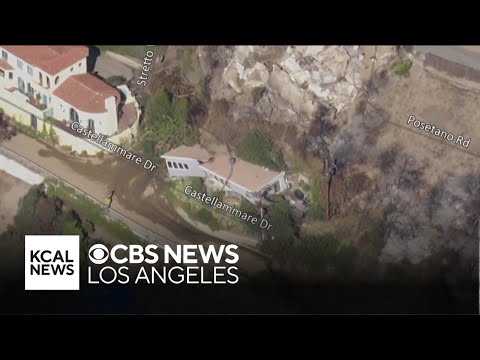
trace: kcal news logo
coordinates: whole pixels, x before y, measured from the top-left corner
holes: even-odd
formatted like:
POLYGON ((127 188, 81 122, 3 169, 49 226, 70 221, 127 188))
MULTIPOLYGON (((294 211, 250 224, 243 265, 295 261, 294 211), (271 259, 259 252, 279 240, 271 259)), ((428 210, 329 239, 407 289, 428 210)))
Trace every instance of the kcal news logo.
POLYGON ((79 274, 79 235, 25 235, 25 290, 79 290, 80 277, 79 274))

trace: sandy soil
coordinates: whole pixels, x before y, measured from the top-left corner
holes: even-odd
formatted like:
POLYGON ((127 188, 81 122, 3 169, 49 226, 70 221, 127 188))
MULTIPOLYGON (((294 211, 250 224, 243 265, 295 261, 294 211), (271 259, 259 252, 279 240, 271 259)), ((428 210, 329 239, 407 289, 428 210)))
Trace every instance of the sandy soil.
MULTIPOLYGON (((386 85, 380 89, 379 93, 372 96, 373 100, 390 114, 390 121, 415 129, 412 125, 407 125, 408 116, 412 115, 429 124, 433 124, 456 135, 463 134, 465 138, 471 138, 470 146, 466 150, 473 153, 480 154, 480 124, 478 112, 478 106, 480 99, 480 93, 474 90, 468 90, 462 89, 439 77, 425 70, 422 65, 414 62, 410 77, 406 78, 398 76, 392 73, 386 85)), ((391 125, 387 125, 383 128, 376 145, 380 147, 387 148, 396 143, 400 144, 405 151, 427 165, 425 179, 434 183, 438 177, 447 173, 461 175, 477 169, 480 164, 480 159, 476 157, 391 125)), ((425 134, 434 139, 440 139, 422 130, 416 129, 419 134, 425 134)), ((454 145, 454 142, 442 141, 454 145)))
MULTIPOLYGON (((2 145, 29 159, 99 200, 105 199, 115 190, 114 200, 112 204, 113 209, 141 225, 172 241, 180 244, 185 243, 201 244, 213 242, 219 243, 218 239, 203 233, 186 222, 173 210, 163 195, 166 190, 166 185, 162 182, 154 179, 155 175, 159 180, 163 177, 159 174, 143 172, 142 168, 113 156, 107 156, 101 164, 73 158, 46 146, 23 134, 19 134, 9 141, 5 141, 2 145), (151 184, 155 193, 145 197, 145 191, 151 184)), ((257 268, 258 264, 252 264, 258 261, 263 263, 264 259, 253 254, 247 249, 239 251, 242 264, 244 268, 257 268)))
MULTIPOLYGON (((8 225, 13 223, 14 216, 17 212, 20 199, 22 199, 32 186, 1 170, 0 171, 0 234, 7 230, 8 225)), ((4 278, 8 278, 8 274, 15 269, 19 269, 24 264, 11 260, 14 259, 23 258, 23 243, 15 244, 8 242, 0 241, 0 283, 2 283, 4 278)))
POLYGON ((0 233, 4 232, 9 224, 12 224, 15 215, 18 209, 18 205, 21 198, 27 193, 31 186, 17 178, 12 176, 4 171, 0 170, 0 233))

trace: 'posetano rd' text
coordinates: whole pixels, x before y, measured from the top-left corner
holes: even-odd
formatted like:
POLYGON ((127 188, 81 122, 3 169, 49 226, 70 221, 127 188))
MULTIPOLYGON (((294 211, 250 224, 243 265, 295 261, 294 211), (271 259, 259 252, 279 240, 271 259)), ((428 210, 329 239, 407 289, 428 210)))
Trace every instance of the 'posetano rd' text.
POLYGON ((412 126, 420 130, 423 130, 434 135, 435 136, 446 140, 450 142, 454 142, 455 144, 464 148, 468 148, 472 139, 470 138, 467 139, 464 135, 459 135, 457 136, 432 124, 428 124, 424 122, 417 119, 414 115, 410 115, 407 121, 407 124, 412 126))

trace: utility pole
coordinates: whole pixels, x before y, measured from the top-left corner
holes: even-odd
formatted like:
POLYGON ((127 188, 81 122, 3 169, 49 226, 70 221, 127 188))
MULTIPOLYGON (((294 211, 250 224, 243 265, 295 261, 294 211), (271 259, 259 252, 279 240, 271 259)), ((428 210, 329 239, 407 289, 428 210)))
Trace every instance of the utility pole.
MULTIPOLYGON (((263 198, 267 196, 270 188, 270 186, 267 186, 267 187, 262 190, 262 188, 259 192, 260 206, 260 212, 261 222, 263 219, 264 215, 263 202, 263 198)), ((264 230, 265 229, 261 229, 261 237, 262 241, 263 241, 265 237, 264 230)))
POLYGON ((114 189, 111 192, 110 196, 106 198, 107 208, 107 210, 110 210, 111 205, 113 201, 113 197, 115 193, 116 185, 115 183, 114 189))
POLYGON ((334 163, 329 169, 328 164, 328 160, 327 158, 326 165, 327 163, 328 173, 328 179, 327 198, 327 220, 330 219, 330 196, 331 184, 333 180, 333 178, 336 174, 339 169, 338 168, 337 163, 337 159, 334 159, 334 163))
POLYGON ((325 165, 326 175, 328 176, 327 189, 327 220, 331 219, 330 218, 330 191, 331 179, 331 175, 329 169, 329 162, 328 157, 325 161, 325 165))
MULTIPOLYGON (((261 222, 263 219, 263 207, 262 200, 263 196, 260 196, 260 212, 261 222)), ((264 241, 264 232, 262 228, 261 231, 261 240, 264 241)))

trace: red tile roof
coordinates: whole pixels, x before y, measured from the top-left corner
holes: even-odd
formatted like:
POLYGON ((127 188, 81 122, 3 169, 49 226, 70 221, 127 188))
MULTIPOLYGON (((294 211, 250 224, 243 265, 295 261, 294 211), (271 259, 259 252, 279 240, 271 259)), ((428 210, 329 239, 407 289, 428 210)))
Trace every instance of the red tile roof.
POLYGON ((2 60, 0 60, 0 68, 4 70, 13 70, 13 67, 9 64, 6 62, 2 60))
POLYGON ((27 63, 44 71, 51 75, 54 75, 87 57, 89 52, 88 47, 84 46, 16 46, 10 45, 12 46, 2 46, 4 49, 27 63))
POLYGON ((107 111, 105 107, 105 99, 111 96, 114 96, 116 101, 116 105, 119 105, 121 98, 119 91, 115 88, 109 85, 100 79, 88 73, 68 77, 53 93, 53 94, 74 107, 79 110, 91 113, 102 113, 107 111))

